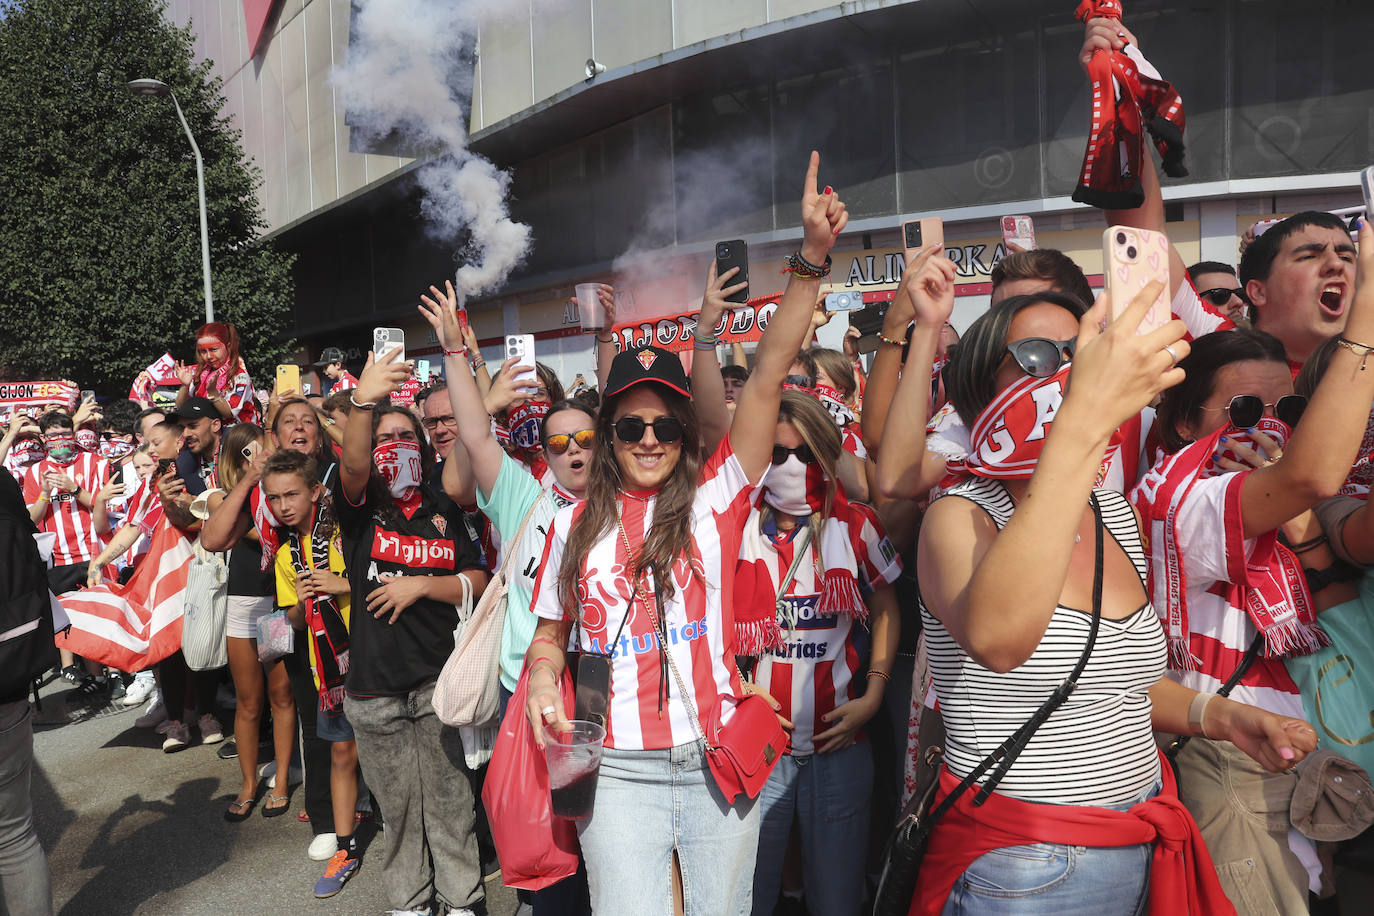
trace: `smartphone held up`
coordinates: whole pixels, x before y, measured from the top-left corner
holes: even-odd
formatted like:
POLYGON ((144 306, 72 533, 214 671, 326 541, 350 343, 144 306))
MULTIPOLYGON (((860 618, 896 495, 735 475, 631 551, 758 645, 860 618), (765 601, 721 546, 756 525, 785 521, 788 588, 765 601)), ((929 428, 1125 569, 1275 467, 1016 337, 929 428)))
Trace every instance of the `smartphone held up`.
POLYGON ((905 261, 909 267, 921 251, 943 243, 944 239, 942 218, 934 217, 911 220, 902 223, 902 236, 905 261))
POLYGON ((1147 334, 1171 321, 1169 262, 1169 239, 1164 233, 1124 226, 1111 226, 1103 234, 1103 263, 1105 286, 1110 298, 1112 321, 1121 315, 1140 291, 1153 280, 1162 281, 1162 288, 1138 327, 1137 334, 1147 334))
POLYGON ((722 276, 732 268, 739 268, 739 272, 731 277, 727 285, 731 286, 744 283, 745 287, 725 297, 726 301, 738 304, 746 304, 749 298, 748 251, 746 242, 738 240, 720 241, 715 244, 715 256, 717 276, 722 276))

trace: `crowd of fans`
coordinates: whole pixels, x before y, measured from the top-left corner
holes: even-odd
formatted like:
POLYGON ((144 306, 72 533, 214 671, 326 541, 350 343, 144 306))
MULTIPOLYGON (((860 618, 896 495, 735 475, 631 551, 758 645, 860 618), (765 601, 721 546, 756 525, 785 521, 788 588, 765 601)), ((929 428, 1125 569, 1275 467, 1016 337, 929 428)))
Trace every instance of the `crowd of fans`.
MULTIPOLYGON (((413 376, 410 362, 370 355, 356 379, 333 347, 315 364, 330 389, 311 399, 283 389, 261 398, 245 368, 232 324, 203 326, 171 407, 122 402, 11 416, 0 449, 36 528, 52 536, 50 588, 58 597, 127 580, 164 550, 158 531, 173 529, 225 564, 227 669, 193 670, 178 650, 148 670, 118 671, 62 647, 60 674, 86 703, 149 704, 136 726, 158 730, 165 753, 231 738, 243 779, 225 820, 292 814, 312 827, 308 856, 327 863, 314 895, 334 896, 362 864, 356 826, 373 815, 386 824, 376 863, 395 913, 479 913, 493 856, 480 792, 490 746, 438 720, 432 700, 460 619, 500 567, 511 569, 496 663, 500 720, 544 736, 572 728, 565 680, 600 691, 604 746, 591 816, 578 822, 578 873, 520 898, 535 913, 861 913, 872 899, 889 831, 912 792, 931 777, 945 805, 930 837, 909 912, 1300 913, 1331 899, 1374 814, 1357 741, 1319 739, 1310 719, 1309 661, 1331 641, 1322 623, 1370 599, 1374 520, 1367 511, 1374 404, 1374 232, 1323 212, 1300 212, 1247 239, 1237 266, 1169 257, 1170 322, 1137 334, 1158 282, 1127 303, 1096 299, 1080 266, 1058 250, 1014 251, 995 264, 991 307, 959 337, 951 328, 955 267, 936 244, 908 264, 866 368, 851 332, 841 351, 816 346, 832 247, 848 220, 839 192, 817 183, 819 156, 811 154, 786 288, 752 358, 719 362, 717 328, 742 285, 710 266, 690 359, 597 332, 598 383, 570 395, 548 366, 524 375, 514 357, 489 374, 451 286, 432 287, 419 306, 443 346, 443 376, 405 404, 391 398, 413 376), (760 789, 730 794, 711 757, 752 696, 767 702, 788 737, 760 789), (294 650, 266 661, 259 636, 278 612, 295 628, 294 650), (937 710, 945 730, 938 773, 917 736, 937 710), (229 682, 235 698, 233 723, 220 721, 215 691, 229 682), (293 812, 290 791, 303 771, 304 803, 293 812)), ((1106 211, 1107 224, 1163 231, 1158 177, 1146 156, 1141 207, 1106 211)), ((1131 41, 1118 20, 1090 20, 1083 59, 1131 41)))

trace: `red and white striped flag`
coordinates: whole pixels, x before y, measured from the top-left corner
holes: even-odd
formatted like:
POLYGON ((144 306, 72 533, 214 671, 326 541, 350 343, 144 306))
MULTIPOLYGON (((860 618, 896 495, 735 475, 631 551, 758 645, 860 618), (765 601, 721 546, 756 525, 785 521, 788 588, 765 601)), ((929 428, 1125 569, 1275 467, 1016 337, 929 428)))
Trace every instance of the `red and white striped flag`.
POLYGON ((155 531, 147 554, 127 584, 108 583, 63 594, 58 599, 71 621, 70 631, 56 634, 57 645, 92 660, 129 673, 147 669, 181 649, 182 624, 189 567, 194 553, 185 535, 164 519, 155 531))

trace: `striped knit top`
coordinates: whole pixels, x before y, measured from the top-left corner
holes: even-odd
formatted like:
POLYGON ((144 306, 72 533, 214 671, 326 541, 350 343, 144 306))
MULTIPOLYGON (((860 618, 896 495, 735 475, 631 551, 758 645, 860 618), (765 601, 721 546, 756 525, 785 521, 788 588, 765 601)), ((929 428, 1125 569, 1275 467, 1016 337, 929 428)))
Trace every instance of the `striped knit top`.
MULTIPOLYGON (((1148 602, 1124 620, 1102 618, 1095 646, 1077 687, 1065 703, 1040 727, 998 786, 998 792, 1026 801, 1074 805, 1103 805, 1127 802, 1160 779, 1158 759, 1152 735, 1149 690, 1165 673, 1167 642, 1156 614, 1148 602)), ((1072 672, 1087 642, 1092 612, 1057 606, 1038 646, 1026 663, 1002 675, 975 663, 922 603, 921 611, 933 679, 947 732, 946 763, 953 774, 963 777, 1033 715, 1046 698, 1072 672)), ((1129 557, 1144 582, 1147 564, 1132 508, 1119 491, 1096 490, 1106 530, 1129 557)), ((967 498, 982 507, 1001 530, 1015 506, 1003 485, 995 481, 975 478, 955 486, 945 495, 967 498)))

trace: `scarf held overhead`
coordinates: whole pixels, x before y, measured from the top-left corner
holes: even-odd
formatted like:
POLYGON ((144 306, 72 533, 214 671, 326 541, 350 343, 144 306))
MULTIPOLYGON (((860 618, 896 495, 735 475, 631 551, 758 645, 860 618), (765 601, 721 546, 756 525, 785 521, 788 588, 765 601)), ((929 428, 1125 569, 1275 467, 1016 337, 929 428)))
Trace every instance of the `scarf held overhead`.
MULTIPOLYGON (((1162 167, 1169 177, 1183 177, 1189 173, 1183 163, 1186 116, 1181 96, 1133 45, 1128 44, 1118 51, 1103 49, 1094 52, 1087 66, 1092 100, 1092 121, 1079 182, 1071 197, 1075 201, 1104 209, 1135 209, 1143 203, 1144 195, 1140 177, 1144 158, 1144 130, 1148 130, 1162 158, 1162 167)), ((1074 15, 1085 23, 1094 18, 1121 20, 1125 11, 1119 0, 1082 0, 1074 15)))
MULTIPOLYGON (((1177 671, 1196 671, 1201 663, 1189 648, 1188 581, 1179 546, 1178 515, 1192 487, 1200 480, 1217 475, 1212 461, 1222 435, 1238 433, 1229 425, 1159 461, 1129 495, 1141 515, 1150 541, 1150 597, 1156 609, 1164 608, 1170 668, 1177 671)), ((1229 561, 1225 599, 1230 607, 1243 609, 1265 639, 1266 657, 1309 654, 1330 642, 1317 623, 1312 600, 1299 560, 1288 548, 1277 541, 1277 529, 1257 536, 1250 551, 1233 551, 1238 557, 1229 561)), ((1244 539, 1239 501, 1243 477, 1253 471, 1241 471, 1230 486, 1226 500, 1225 535, 1228 543, 1239 543, 1244 539)), ((1287 440, 1287 425, 1265 416, 1256 427, 1282 442, 1287 440)))

